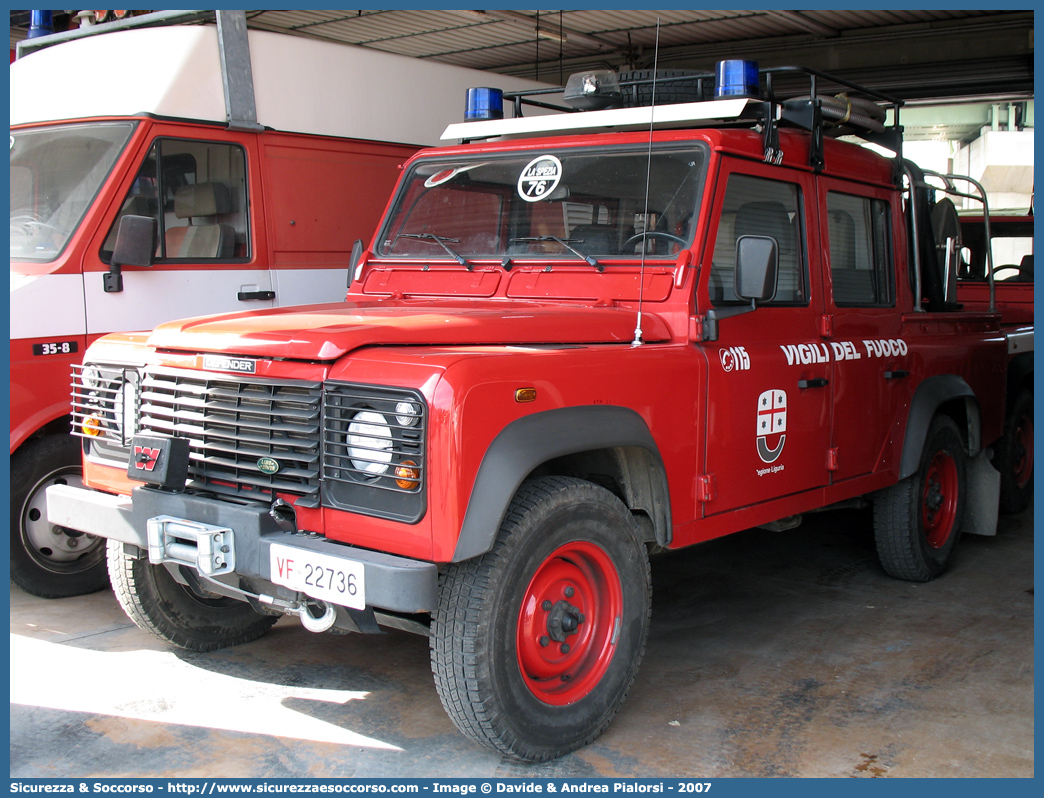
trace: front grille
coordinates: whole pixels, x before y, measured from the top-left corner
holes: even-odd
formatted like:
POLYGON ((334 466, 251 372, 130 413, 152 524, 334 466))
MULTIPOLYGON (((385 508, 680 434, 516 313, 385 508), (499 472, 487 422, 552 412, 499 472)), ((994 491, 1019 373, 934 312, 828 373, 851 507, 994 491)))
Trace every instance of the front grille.
POLYGON ((134 434, 134 421, 137 416, 139 373, 135 368, 126 366, 94 364, 85 366, 74 364, 72 368, 72 434, 90 440, 105 449, 126 449, 134 434))
POLYGON ((424 492, 427 474, 425 449, 427 409, 423 396, 418 392, 406 389, 350 384, 327 383, 323 427, 323 501, 325 505, 386 518, 415 522, 423 515, 425 505, 424 492))
POLYGON ((271 501, 274 492, 300 495, 297 505, 316 507, 319 503, 321 383, 255 378, 246 379, 204 372, 151 367, 142 379, 139 432, 186 438, 190 441, 189 486, 220 494, 271 501))

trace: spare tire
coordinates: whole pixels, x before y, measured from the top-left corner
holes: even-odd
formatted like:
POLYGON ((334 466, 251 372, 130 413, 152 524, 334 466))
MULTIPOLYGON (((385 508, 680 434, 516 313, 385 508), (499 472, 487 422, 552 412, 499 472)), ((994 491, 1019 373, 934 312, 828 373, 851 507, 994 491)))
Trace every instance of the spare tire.
POLYGON ((653 83, 631 86, 622 85, 629 81, 643 81, 656 79, 655 90, 655 100, 657 105, 673 104, 700 101, 704 99, 699 90, 699 82, 695 76, 704 76, 708 95, 713 92, 713 76, 694 70, 679 69, 675 70, 640 70, 620 71, 618 75, 623 95, 621 107, 641 107, 651 105, 653 97, 653 83), (658 83, 661 79, 682 77, 693 76, 693 80, 677 80, 662 84, 658 83))

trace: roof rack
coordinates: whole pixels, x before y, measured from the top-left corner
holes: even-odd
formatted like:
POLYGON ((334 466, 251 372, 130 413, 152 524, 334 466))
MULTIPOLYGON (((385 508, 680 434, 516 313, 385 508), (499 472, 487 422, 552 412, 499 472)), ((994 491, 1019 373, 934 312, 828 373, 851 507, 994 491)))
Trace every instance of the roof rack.
MULTIPOLYGON (((899 123, 899 109, 905 102, 897 98, 810 67, 782 66, 759 69, 760 98, 710 99, 715 77, 714 72, 655 78, 656 86, 675 83, 695 84, 696 102, 586 111, 549 103, 537 98, 564 92, 564 87, 504 93, 514 112, 511 118, 450 124, 441 138, 471 141, 506 135, 527 135, 559 131, 575 131, 611 127, 615 129, 644 126, 665 127, 687 122, 706 124, 714 122, 755 126, 762 134, 766 162, 779 163, 782 158, 778 134, 779 125, 794 126, 812 133, 808 164, 817 172, 823 169, 823 140, 825 135, 853 135, 896 152, 895 180, 902 178, 902 128, 899 123), (524 116, 525 106, 561 112, 553 115, 524 116), (820 94, 824 82, 840 88, 843 92, 834 96, 820 94), (888 110, 892 111, 892 124, 885 126, 888 110)), ((640 89, 654 83, 654 79, 620 80, 620 89, 638 106, 640 89)))

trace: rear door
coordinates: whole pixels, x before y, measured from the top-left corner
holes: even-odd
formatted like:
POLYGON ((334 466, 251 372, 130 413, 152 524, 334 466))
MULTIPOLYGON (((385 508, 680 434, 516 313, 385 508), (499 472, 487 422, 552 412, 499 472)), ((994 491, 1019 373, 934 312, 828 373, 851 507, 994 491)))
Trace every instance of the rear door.
POLYGON ((895 235, 903 220, 888 191, 823 177, 818 180, 824 260, 823 267, 832 335, 827 339, 831 357, 830 389, 832 410, 831 470, 833 483, 871 472, 891 464, 881 462, 891 427, 907 399, 912 365, 907 343, 901 335, 901 315, 896 309, 895 253, 899 244, 895 235))
POLYGON ((810 204, 816 201, 811 174, 758 164, 725 161, 714 204, 719 217, 703 258, 703 271, 709 268, 706 289, 711 306, 725 312, 744 306, 733 290, 737 238, 749 234, 775 237, 780 255, 776 296, 755 311, 719 320, 719 340, 707 345, 709 361, 706 471, 713 475, 716 497, 702 505, 707 516, 824 486, 828 478, 826 459, 830 441, 829 353, 818 332, 824 301, 810 278, 809 253, 817 250, 818 231, 810 204))

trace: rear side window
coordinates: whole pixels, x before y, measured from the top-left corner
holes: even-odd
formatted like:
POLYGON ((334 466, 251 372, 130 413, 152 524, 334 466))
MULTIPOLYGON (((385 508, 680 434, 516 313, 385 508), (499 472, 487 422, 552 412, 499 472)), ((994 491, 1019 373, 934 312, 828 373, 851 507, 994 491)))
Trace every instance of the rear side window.
POLYGON ((741 303, 734 290, 737 239, 747 235, 769 236, 777 240, 779 263, 775 298, 767 304, 782 305, 807 305, 807 278, 803 244, 804 240, 799 187, 795 184, 734 173, 728 181, 715 242, 709 289, 711 302, 716 305, 741 303))
POLYGON ((834 304, 839 307, 852 306, 878 307, 894 305, 894 295, 891 277, 893 271, 889 229, 889 209, 887 203, 880 200, 831 191, 827 193, 827 210, 831 279, 834 304))
POLYGON ((149 216, 155 221, 155 259, 163 260, 218 261, 248 259, 250 254, 249 244, 246 160, 242 147, 218 142, 172 139, 159 139, 144 160, 102 248, 101 257, 107 263, 111 258, 120 221, 126 215, 149 216))

